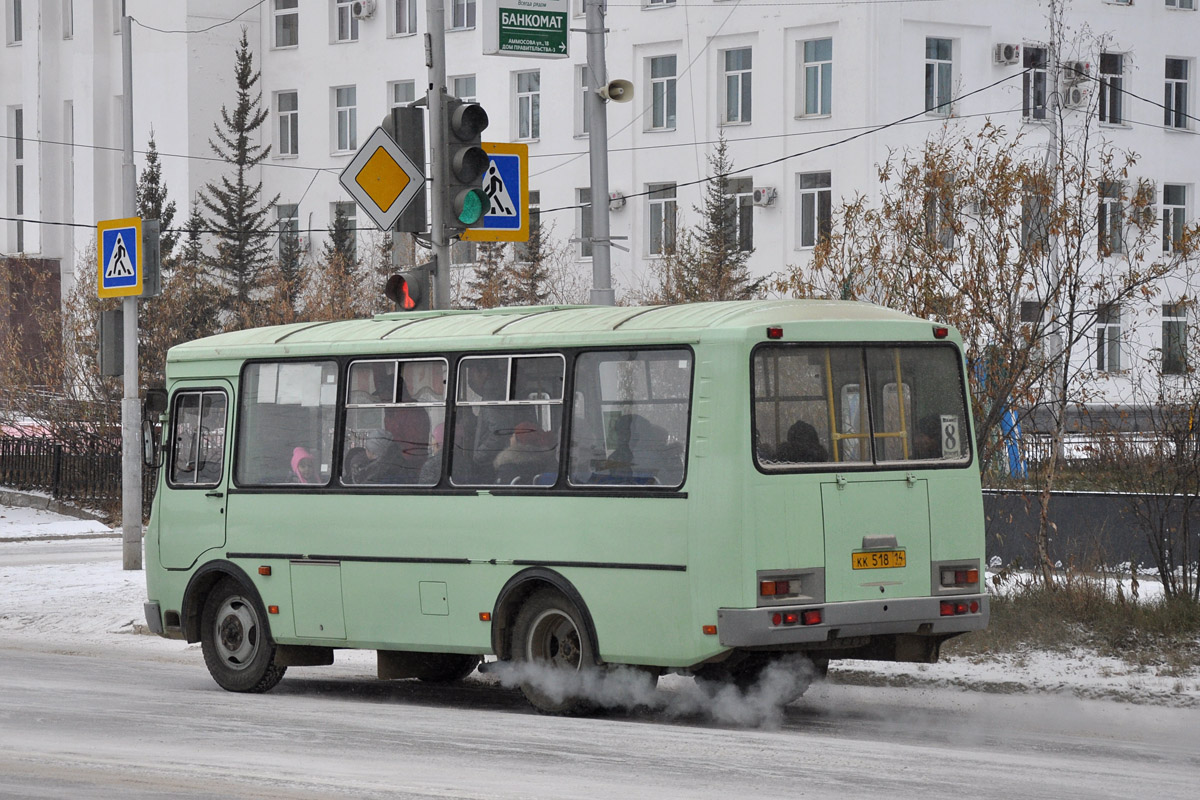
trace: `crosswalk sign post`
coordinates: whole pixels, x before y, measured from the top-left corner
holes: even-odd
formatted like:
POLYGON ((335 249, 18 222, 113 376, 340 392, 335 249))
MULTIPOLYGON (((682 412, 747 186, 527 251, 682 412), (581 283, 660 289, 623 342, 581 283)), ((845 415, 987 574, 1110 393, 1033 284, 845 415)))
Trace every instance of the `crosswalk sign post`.
POLYGON ((523 242, 529 239, 529 226, 528 145, 484 142, 481 146, 490 158, 490 163, 483 176, 482 187, 490 202, 489 210, 485 214, 481 225, 464 231, 460 235, 460 240, 482 242, 523 242))
POLYGON ((97 285, 99 298, 126 297, 141 296, 143 277, 142 219, 135 217, 122 219, 102 221, 97 224, 98 240, 99 268, 97 285))

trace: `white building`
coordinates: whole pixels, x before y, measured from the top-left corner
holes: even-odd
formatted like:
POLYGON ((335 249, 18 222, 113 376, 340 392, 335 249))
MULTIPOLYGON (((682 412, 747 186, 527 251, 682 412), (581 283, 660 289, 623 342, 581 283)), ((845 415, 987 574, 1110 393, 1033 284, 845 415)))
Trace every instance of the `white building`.
MULTIPOLYGON (((1044 140, 1045 71, 1039 66, 1049 35, 1045 0, 965 0, 829 3, 633 0, 608 6, 607 77, 630 79, 636 88, 633 103, 607 105, 609 135, 612 236, 625 248, 611 251, 617 295, 643 282, 678 224, 696 223, 712 144, 723 134, 736 168, 752 270, 761 275, 804 263, 840 200, 877 191, 875 167, 897 148, 919 145, 942 125, 977 125, 986 118, 1044 140)), ((426 91, 425 4, 416 0, 266 0, 231 24, 201 31, 246 9, 246 2, 129 2, 134 28, 136 145, 141 150, 152 123, 163 154, 188 154, 191 160, 164 158, 164 175, 183 219, 191 195, 215 172, 207 142, 220 105, 232 103, 232 51, 242 26, 247 26, 260 65, 272 155, 261 167, 265 198, 280 194, 279 217, 319 241, 339 202, 354 211, 336 176, 392 105, 411 102, 426 91), (198 31, 189 35, 154 32, 147 27, 198 31)), ((59 141, 119 148, 119 39, 112 36, 113 2, 75 3, 72 38, 65 39, 64 15, 73 3, 5 0, 8 47, 0 56, 8 131, 2 216, 72 222, 115 216, 120 153, 54 144, 59 141), (12 155, 23 135, 24 155, 12 155)), ((1157 185, 1159 212, 1169 222, 1194 219, 1200 164, 1195 108, 1200 22, 1193 0, 1066 0, 1067 35, 1096 78, 1090 103, 1111 95, 1098 130, 1104 141, 1142 155, 1134 172, 1157 185)), ((538 59, 481 55, 482 0, 445 0, 448 90, 484 104, 492 121, 484 139, 529 143, 531 196, 557 241, 569 240, 582 270, 590 260, 589 221, 577 206, 589 200, 588 144, 584 120, 585 35, 572 32, 569 59, 538 59)), ((1158 348, 1177 301, 1197 289, 1169 280, 1157 298, 1109 323, 1131 347, 1158 348)), ((64 273, 90 236, 9 221, 0 237, 0 249, 64 257, 64 273)), ((583 0, 572 0, 571 29, 583 29, 583 0)), ((1104 369, 1121 374, 1128 366, 1109 360, 1104 369)))

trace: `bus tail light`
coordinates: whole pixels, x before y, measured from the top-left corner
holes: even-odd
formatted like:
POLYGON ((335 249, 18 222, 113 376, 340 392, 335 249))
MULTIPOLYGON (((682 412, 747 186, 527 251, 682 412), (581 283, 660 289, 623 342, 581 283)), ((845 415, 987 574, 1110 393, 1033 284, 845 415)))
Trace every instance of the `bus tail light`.
POLYGON ((940 616, 953 616, 978 613, 980 606, 978 601, 941 601, 940 606, 940 616))
POLYGON ((807 626, 821 624, 823 617, 821 609, 811 609, 802 611, 785 611, 775 612, 771 617, 771 621, 772 625, 777 627, 783 625, 794 625, 798 624, 807 626))
POLYGON ((947 338, 949 331, 948 327, 944 326, 933 326, 933 334, 935 339, 943 339, 947 338))
POLYGON ((781 339, 783 335, 783 331, 782 327, 776 326, 771 326, 767 328, 767 338, 773 340, 781 339))
POLYGON ((941 587, 952 588, 974 586, 978 584, 979 580, 979 570, 975 568, 943 568, 941 571, 941 587))
POLYGON ((787 578, 783 579, 761 580, 759 583, 759 594, 763 597, 781 597, 796 596, 800 594, 801 582, 799 578, 787 578))

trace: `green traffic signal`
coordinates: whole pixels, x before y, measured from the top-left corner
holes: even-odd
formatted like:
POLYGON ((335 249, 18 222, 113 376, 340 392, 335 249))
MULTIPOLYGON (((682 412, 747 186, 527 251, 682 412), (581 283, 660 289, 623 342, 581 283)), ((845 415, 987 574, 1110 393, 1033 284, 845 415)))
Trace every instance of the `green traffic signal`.
POLYGON ((486 213, 490 204, 490 200, 482 190, 471 188, 461 192, 455 203, 458 221, 464 225, 469 226, 476 224, 486 213))
POLYGON ((447 126, 444 142, 449 162, 449 183, 443 196, 445 224, 452 229, 460 231, 479 224, 490 208, 490 198, 482 191, 482 179, 490 163, 490 157, 481 145, 481 133, 488 125, 488 115, 480 105, 447 96, 444 100, 447 126))

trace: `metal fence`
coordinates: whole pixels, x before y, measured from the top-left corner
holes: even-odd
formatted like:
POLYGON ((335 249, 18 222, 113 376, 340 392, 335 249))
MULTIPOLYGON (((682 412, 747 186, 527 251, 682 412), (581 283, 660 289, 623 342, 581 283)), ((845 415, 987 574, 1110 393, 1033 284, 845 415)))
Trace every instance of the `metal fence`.
MULTIPOLYGON (((122 473, 120 445, 100 442, 71 446, 47 437, 22 437, 0 436, 0 485, 20 490, 44 492, 57 500, 88 508, 110 510, 119 509, 122 493, 121 479, 122 473)), ((148 516, 154 492, 156 471, 146 469, 143 476, 143 516, 148 516)))

